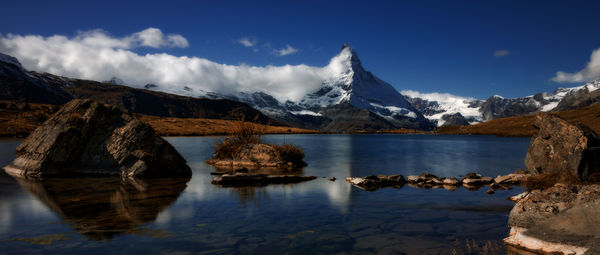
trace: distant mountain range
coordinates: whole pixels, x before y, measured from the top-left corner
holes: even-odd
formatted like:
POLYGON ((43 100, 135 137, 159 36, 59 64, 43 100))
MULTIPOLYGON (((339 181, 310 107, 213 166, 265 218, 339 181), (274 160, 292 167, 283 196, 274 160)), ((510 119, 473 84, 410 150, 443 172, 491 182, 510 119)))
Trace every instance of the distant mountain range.
POLYGON ((570 88, 560 88, 551 94, 544 92, 524 97, 516 98, 506 98, 496 95, 491 96, 486 100, 482 100, 460 97, 448 94, 433 93, 429 94, 424 94, 412 91, 404 91, 402 92, 409 101, 431 121, 438 126, 447 125, 460 125, 471 124, 499 118, 524 115, 542 111, 561 111, 568 110, 589 105, 600 101, 600 81, 594 81, 581 86, 570 88))
POLYGON ((187 96, 168 94, 168 90, 156 84, 148 84, 141 90, 122 85, 123 81, 115 77, 102 83, 93 81, 67 78, 45 73, 38 73, 25 70, 17 59, 0 53, 0 99, 56 104, 61 104, 73 98, 93 98, 105 103, 113 104, 134 112, 150 115, 180 117, 213 118, 231 119, 241 114, 246 117, 259 116, 259 120, 287 124, 296 127, 314 129, 329 132, 373 131, 384 129, 395 129, 404 128, 430 130, 438 126, 449 125, 467 125, 498 118, 523 115, 541 111, 551 111, 566 110, 589 105, 600 101, 600 81, 591 82, 582 86, 570 88, 559 88, 552 95, 544 92, 521 98, 505 98, 495 95, 485 100, 455 96, 450 94, 432 93, 426 94, 413 91, 405 91, 399 92, 390 85, 364 69, 356 52, 349 45, 344 45, 338 55, 332 58, 343 67, 321 82, 320 88, 305 95, 298 100, 281 102, 274 97, 264 92, 241 92, 226 94, 207 92, 186 93, 187 96))
POLYGON ((251 107, 241 102, 225 99, 193 98, 142 89, 137 89, 126 86, 86 80, 68 78, 45 73, 39 73, 25 70, 16 58, 0 53, 0 100, 10 100, 14 101, 60 105, 77 98, 91 98, 100 102, 114 105, 131 112, 149 115, 170 117, 228 119, 234 120, 242 117, 264 123, 279 124, 274 120, 251 107))

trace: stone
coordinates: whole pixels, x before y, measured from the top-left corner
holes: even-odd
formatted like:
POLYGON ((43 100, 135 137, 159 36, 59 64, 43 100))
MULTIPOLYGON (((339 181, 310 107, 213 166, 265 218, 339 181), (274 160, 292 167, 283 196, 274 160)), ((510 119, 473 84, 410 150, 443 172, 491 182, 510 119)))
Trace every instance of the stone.
POLYGON ((492 182, 494 180, 490 177, 485 177, 477 176, 473 178, 466 177, 462 180, 462 184, 465 185, 474 186, 478 186, 488 184, 492 182))
POLYGON ((16 159, 4 169, 11 175, 33 177, 88 175, 119 175, 124 177, 191 176, 191 171, 183 157, 166 141, 156 134, 152 127, 115 107, 98 103, 87 98, 86 100, 73 100, 66 104, 40 127, 30 134, 16 150, 16 159))
POLYGON ((361 189, 372 191, 376 190, 380 188, 393 186, 395 187, 399 187, 403 186, 406 182, 405 178, 401 175, 392 175, 388 176, 382 175, 377 176, 372 175, 359 178, 361 177, 350 177, 346 178, 346 181, 357 187, 361 189))
POLYGON ((505 176, 499 176, 495 178, 494 177, 494 182, 499 184, 506 185, 512 185, 519 184, 523 182, 529 177, 532 175, 528 174, 516 174, 512 173, 514 174, 503 175, 505 176))
POLYGON ((331 177, 329 180, 333 182, 337 180, 336 179, 335 177, 331 177))
POLYGON ((261 143, 250 143, 248 144, 241 145, 235 155, 232 155, 232 158, 216 158, 214 157, 208 160, 207 163, 221 168, 229 167, 258 168, 299 168, 308 165, 300 159, 298 162, 292 162, 288 161, 278 153, 274 146, 272 145, 261 143))
POLYGON ((549 113, 540 113, 535 116, 533 122, 538 129, 531 139, 530 145, 526 156, 525 163, 530 172, 534 174, 548 173, 557 174, 561 174, 567 172, 583 181, 600 181, 600 137, 594 131, 587 127, 582 125, 575 125, 571 124, 557 116, 549 113))
POLYGON ((410 183, 417 183, 423 181, 421 177, 415 175, 411 175, 406 177, 406 181, 410 183))
POLYGON ((460 181, 456 178, 454 177, 449 177, 451 178, 446 178, 443 180, 443 184, 445 185, 456 186, 460 185, 460 181))
POLYGON ((483 176, 480 174, 476 174, 478 173, 469 172, 471 173, 467 173, 464 177, 466 180, 466 178, 471 179, 479 179, 483 176))
POLYGON ((258 174, 238 173, 233 174, 226 174, 219 176, 215 177, 211 182, 212 184, 224 186, 262 186, 270 184, 285 184, 296 183, 313 180, 317 178, 316 176, 309 176, 287 175, 274 175, 258 174))

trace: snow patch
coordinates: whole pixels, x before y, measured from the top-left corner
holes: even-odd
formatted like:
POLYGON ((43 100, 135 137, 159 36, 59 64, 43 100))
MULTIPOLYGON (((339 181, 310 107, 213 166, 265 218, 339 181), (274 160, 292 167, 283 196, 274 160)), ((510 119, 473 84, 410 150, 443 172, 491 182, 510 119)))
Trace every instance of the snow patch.
POLYGON ((303 110, 299 111, 291 111, 292 114, 297 115, 304 115, 319 116, 323 116, 321 115, 323 114, 312 111, 306 110, 303 110))

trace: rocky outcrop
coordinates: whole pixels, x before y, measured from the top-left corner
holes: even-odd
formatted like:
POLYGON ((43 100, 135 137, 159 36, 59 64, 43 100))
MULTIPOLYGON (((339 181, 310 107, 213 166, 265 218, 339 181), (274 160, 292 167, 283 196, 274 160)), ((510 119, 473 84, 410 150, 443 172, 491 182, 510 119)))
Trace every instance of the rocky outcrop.
POLYGON ((571 124, 557 116, 546 113, 540 113, 534 117, 534 125, 539 129, 536 134, 532 137, 528 152, 526 156, 525 163, 530 172, 537 174, 546 173, 559 174, 567 172, 583 181, 596 181, 600 180, 600 138, 594 131, 584 126, 571 124))
POLYGON ((509 244, 532 250, 536 250, 548 252, 556 252, 560 254, 596 254, 600 251, 599 247, 600 241, 600 185, 577 185, 558 184, 545 190, 536 190, 515 196, 510 200, 517 201, 510 213, 509 224, 512 229, 509 237, 504 240, 509 244))
POLYGON ((240 167, 259 168, 297 168, 306 166, 306 163, 300 158, 298 156, 294 157, 289 157, 285 155, 286 152, 279 151, 276 146, 267 144, 257 143, 242 144, 230 157, 224 158, 218 155, 206 161, 207 163, 221 168, 236 168, 240 167))
POLYGON ((445 122, 441 125, 443 126, 460 126, 469 125, 469 121, 460 113, 455 113, 453 114, 445 114, 440 118, 445 122))
POLYGON ((241 173, 237 173, 233 174, 224 174, 220 176, 215 177, 211 183, 216 185, 227 186, 262 186, 270 184, 284 184, 297 183, 316 179, 316 176, 282 175, 269 175, 263 174, 241 173))
POLYGON ((8 174, 32 177, 87 175, 118 175, 126 177, 143 177, 156 176, 191 175, 191 171, 183 158, 168 142, 156 135, 153 129, 147 124, 138 120, 115 107, 101 104, 90 100, 73 100, 65 105, 53 116, 31 134, 27 138, 16 150, 16 158, 10 165, 5 168, 8 174))

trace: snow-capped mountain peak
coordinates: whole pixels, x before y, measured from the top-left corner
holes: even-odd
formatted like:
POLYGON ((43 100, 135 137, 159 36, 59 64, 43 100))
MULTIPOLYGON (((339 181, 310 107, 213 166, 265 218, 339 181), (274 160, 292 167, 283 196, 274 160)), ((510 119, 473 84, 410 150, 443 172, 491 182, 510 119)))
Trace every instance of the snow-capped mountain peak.
POLYGON ((421 116, 400 93, 389 84, 376 77, 371 73, 365 70, 355 50, 347 44, 343 44, 340 54, 332 58, 327 68, 330 72, 331 76, 322 83, 322 87, 318 90, 304 97, 299 104, 306 108, 313 108, 323 107, 348 102, 356 108, 369 110, 383 117, 391 120, 404 117, 415 118, 421 116))

